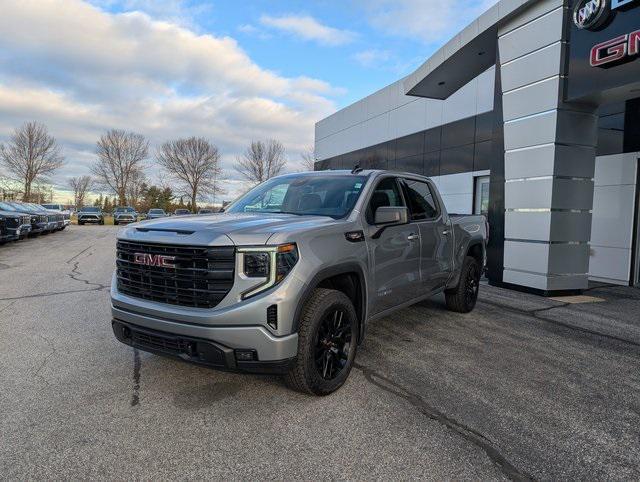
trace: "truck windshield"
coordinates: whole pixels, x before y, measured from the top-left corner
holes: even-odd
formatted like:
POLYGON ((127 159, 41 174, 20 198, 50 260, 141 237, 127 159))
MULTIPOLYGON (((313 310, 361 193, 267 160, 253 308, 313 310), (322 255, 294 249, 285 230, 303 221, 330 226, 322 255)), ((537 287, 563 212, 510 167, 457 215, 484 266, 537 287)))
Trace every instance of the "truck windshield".
POLYGON ((62 206, 57 204, 43 204, 42 207, 46 208, 44 209, 55 210, 62 210, 62 206))
POLYGON ((116 208, 115 212, 118 213, 132 213, 136 211, 133 208, 129 207, 118 207, 120 208, 116 208))
POLYGON ((98 213, 101 211, 100 208, 96 207, 83 207, 80 211, 80 212, 91 213, 98 213))
POLYGON ((259 185, 232 204, 226 211, 230 213, 274 213, 304 215, 314 215, 329 216, 337 219, 346 216, 351 210, 358 199, 367 180, 366 176, 344 175, 317 175, 301 174, 274 178, 259 185))
POLYGON ((161 209, 150 209, 149 212, 149 214, 164 214, 165 212, 161 209))

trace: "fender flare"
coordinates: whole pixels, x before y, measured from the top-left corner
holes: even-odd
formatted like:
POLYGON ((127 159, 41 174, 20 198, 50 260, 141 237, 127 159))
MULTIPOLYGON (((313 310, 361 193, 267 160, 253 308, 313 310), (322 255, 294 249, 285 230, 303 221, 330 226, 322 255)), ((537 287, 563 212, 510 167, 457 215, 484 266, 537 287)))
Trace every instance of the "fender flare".
MULTIPOLYGON (((360 284, 361 305, 360 310, 361 316, 359 322, 359 334, 358 345, 363 341, 367 316, 367 285, 364 270, 360 264, 356 262, 345 262, 321 270, 315 274, 307 285, 297 304, 294 314, 292 329, 292 333, 297 333, 299 326, 299 320, 304 305, 311 294, 318 286, 324 280, 338 275, 350 273, 355 273, 359 280, 360 284)), ((355 307, 357 311, 359 307, 355 307)))

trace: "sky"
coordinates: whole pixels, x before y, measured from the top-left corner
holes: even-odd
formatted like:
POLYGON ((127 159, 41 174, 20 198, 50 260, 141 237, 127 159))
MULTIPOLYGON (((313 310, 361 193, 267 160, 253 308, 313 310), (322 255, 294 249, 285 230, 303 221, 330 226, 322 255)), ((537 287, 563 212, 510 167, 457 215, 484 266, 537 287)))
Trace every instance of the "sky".
POLYGON ((58 191, 65 191, 69 177, 87 174, 95 158, 95 144, 100 135, 112 127, 144 134, 152 143, 146 173, 152 184, 167 180, 154 163, 156 148, 166 140, 195 135, 211 140, 221 151, 227 199, 232 199, 244 187, 235 168, 236 158, 252 140, 276 138, 285 144, 289 171, 301 170, 299 155, 313 145, 315 122, 412 72, 442 45, 496 1, 492 0, 459 0, 451 3, 432 0, 240 0, 0 0, 0 142, 7 140, 13 129, 32 119, 44 123, 62 147, 67 164, 49 179, 58 191))

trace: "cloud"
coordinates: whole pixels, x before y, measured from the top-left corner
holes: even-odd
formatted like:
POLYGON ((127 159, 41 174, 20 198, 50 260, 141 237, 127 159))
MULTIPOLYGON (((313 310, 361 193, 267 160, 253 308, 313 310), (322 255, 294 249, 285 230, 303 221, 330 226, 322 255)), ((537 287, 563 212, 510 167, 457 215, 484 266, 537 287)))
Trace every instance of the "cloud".
POLYGON ((208 3, 195 3, 189 0, 88 0, 91 4, 103 9, 107 9, 125 11, 135 11, 144 13, 155 19, 163 20, 175 24, 193 29, 197 28, 199 17, 206 14, 211 14, 212 8, 212 4, 208 3))
POLYGON ((443 44, 447 41, 461 29, 476 18, 498 0, 461 0, 454 2, 426 2, 422 0, 368 0, 361 3, 372 26, 390 35, 414 39, 430 44, 434 43, 443 44))
MULTIPOLYGON (((29 120, 43 121, 63 147, 68 163, 52 180, 63 187, 68 177, 87 173, 99 135, 109 128, 122 128, 145 134, 154 146, 169 138, 196 135, 209 139, 221 148, 226 177, 232 180, 238 178, 233 166, 237 154, 253 139, 277 138, 284 143, 291 159, 290 171, 300 167, 294 162, 313 140, 314 123, 337 109, 332 98, 343 91, 324 81, 307 77, 286 77, 258 66, 232 38, 197 33, 186 27, 155 19, 141 12, 109 13, 80 0, 4 0, 0 25, 0 141, 6 139, 12 129, 29 120)), ((149 174, 152 178, 158 174, 150 161, 149 174)))
POLYGON ((390 51, 386 50, 372 49, 361 51, 356 53, 353 57, 358 63, 364 67, 371 67, 389 61, 392 56, 390 51))
POLYGON ((286 15, 277 17, 273 16, 264 15, 259 19, 263 25, 280 30, 284 32, 307 41, 314 41, 322 45, 335 46, 343 45, 349 43, 354 40, 355 36, 353 32, 338 29, 328 26, 322 24, 312 17, 307 15, 302 16, 292 15, 286 15))

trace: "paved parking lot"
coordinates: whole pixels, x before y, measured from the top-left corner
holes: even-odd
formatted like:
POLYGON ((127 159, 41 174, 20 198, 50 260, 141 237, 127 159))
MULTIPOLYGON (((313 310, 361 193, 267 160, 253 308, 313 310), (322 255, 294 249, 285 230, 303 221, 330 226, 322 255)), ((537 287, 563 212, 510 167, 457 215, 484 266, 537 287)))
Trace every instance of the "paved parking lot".
POLYGON ((484 286, 477 310, 468 315, 448 313, 440 299, 418 305, 372 324, 357 359, 358 364, 344 388, 328 398, 314 398, 288 391, 278 378, 221 373, 132 350, 118 343, 111 334, 108 291, 113 266, 116 228, 107 226, 73 226, 61 233, 0 247, 0 479, 92 478, 145 479, 173 478, 348 479, 565 479, 640 479, 640 289, 596 287, 587 294, 605 301, 575 305, 484 286))

